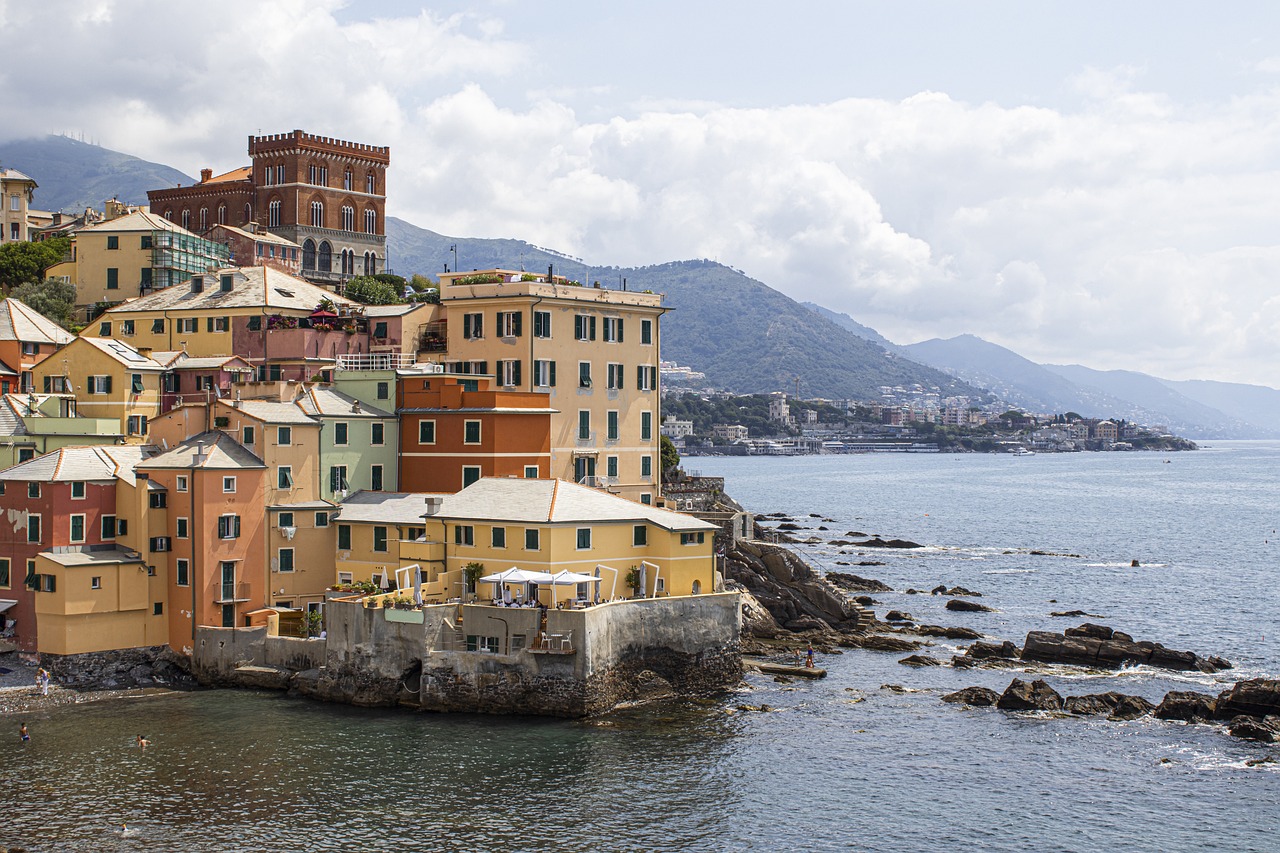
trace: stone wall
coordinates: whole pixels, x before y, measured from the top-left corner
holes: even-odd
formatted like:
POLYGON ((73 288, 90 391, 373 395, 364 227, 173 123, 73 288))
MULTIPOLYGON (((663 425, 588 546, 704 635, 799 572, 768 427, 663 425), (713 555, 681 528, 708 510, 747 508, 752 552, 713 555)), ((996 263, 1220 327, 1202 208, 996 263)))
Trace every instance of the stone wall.
POLYGON ((53 682, 61 686, 82 689, 104 688, 110 689, 157 685, 184 686, 193 684, 187 658, 174 652, 166 646, 156 646, 69 655, 40 654, 40 665, 49 671, 53 682))

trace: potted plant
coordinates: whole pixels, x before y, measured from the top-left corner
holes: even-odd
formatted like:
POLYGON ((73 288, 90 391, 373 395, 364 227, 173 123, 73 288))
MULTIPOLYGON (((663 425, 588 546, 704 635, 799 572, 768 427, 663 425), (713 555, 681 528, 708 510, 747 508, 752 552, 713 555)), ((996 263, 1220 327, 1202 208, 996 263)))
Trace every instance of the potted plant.
POLYGON ((464 591, 474 593, 480 577, 484 574, 485 568, 483 563, 475 562, 469 562, 463 566, 464 591))
POLYGON ((633 565, 629 569, 625 577, 625 582, 633 591, 633 597, 637 597, 642 594, 641 585, 641 574, 638 566, 633 565))

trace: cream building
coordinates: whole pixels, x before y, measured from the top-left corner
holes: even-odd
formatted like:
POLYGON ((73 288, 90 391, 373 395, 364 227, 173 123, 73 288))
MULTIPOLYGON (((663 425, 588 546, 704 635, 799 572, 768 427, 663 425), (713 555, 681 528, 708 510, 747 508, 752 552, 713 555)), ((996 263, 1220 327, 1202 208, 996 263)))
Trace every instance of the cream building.
POLYGON ((0 243, 20 241, 28 241, 30 237, 29 218, 34 192, 38 185, 32 178, 16 170, 0 167, 0 200, 3 206, 0 212, 0 243))

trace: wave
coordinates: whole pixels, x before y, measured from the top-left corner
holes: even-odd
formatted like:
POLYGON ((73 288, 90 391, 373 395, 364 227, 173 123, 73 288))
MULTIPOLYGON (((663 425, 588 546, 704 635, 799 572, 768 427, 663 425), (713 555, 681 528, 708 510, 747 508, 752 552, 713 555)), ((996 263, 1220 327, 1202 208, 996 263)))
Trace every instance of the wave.
POLYGON ((1024 568, 1001 569, 985 570, 981 574, 988 575, 996 575, 1019 574, 1037 573, 1038 569, 1024 568))
POLYGON ((1094 568, 1167 568, 1169 564, 1161 563, 1142 563, 1138 566, 1133 566, 1131 561, 1126 562, 1094 562, 1083 564, 1087 567, 1094 568))

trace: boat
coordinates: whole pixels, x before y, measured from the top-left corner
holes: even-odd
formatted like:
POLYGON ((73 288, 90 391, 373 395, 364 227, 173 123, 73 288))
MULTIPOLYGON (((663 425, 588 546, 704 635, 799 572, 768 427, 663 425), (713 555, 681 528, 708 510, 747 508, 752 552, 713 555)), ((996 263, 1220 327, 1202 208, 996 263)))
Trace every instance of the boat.
POLYGON ((1035 452, 1025 447, 1019 447, 1012 451, 1012 454, 1016 456, 1028 456, 1035 455, 1035 452))

